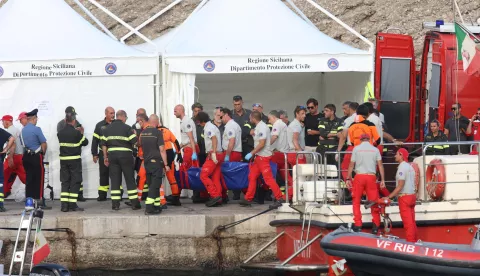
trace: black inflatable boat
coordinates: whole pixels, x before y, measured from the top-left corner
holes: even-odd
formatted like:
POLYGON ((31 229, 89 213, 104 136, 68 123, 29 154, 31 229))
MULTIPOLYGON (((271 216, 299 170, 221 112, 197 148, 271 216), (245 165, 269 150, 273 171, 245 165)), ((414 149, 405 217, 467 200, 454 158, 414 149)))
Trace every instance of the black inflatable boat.
POLYGON ((480 275, 480 250, 471 247, 477 247, 479 236, 479 231, 475 236, 474 240, 471 245, 461 245, 423 242, 411 243, 404 240, 389 236, 383 237, 365 233, 358 233, 346 228, 342 226, 324 237, 321 242, 322 249, 329 255, 340 257, 345 259, 348 266, 356 276, 375 276, 379 275, 400 276, 406 275, 413 276, 456 275, 454 276, 467 275, 480 275))

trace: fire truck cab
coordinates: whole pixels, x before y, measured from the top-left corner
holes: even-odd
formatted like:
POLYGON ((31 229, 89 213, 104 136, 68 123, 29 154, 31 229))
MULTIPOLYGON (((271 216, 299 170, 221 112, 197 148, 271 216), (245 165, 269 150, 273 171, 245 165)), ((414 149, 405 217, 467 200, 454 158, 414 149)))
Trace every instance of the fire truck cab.
MULTIPOLYGON (((385 117, 385 123, 389 128, 389 132, 393 137, 409 142, 422 141, 428 130, 428 122, 434 119, 439 120, 442 129, 447 119, 451 116, 451 105, 457 102, 462 104, 462 114, 470 118, 480 106, 480 72, 470 76, 463 71, 462 61, 457 61, 457 44, 454 24, 439 20, 433 23, 424 23, 423 28, 427 30, 419 70, 417 74, 413 40, 412 36, 387 32, 377 34, 376 43, 375 70, 375 96, 379 101, 379 108, 385 117)), ((464 25, 474 34, 480 34, 480 26, 472 25, 464 25)))

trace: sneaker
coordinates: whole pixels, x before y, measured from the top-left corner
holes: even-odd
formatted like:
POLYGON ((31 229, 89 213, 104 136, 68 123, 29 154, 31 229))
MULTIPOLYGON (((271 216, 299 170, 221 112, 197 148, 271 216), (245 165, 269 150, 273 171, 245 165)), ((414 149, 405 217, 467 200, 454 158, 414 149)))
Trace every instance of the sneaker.
POLYGON ((269 205, 269 208, 272 209, 277 209, 282 206, 283 203, 285 203, 285 200, 281 199, 276 200, 273 204, 269 205))
POLYGON ((209 201, 204 204, 208 207, 213 207, 217 205, 217 203, 220 203, 220 205, 222 201, 222 197, 216 197, 209 200, 209 201))
POLYGON ((362 228, 363 227, 357 226, 353 226, 352 228, 353 232, 361 232, 362 228))
POLYGON ((241 207, 251 207, 252 201, 249 201, 245 199, 242 199, 239 203, 241 207))

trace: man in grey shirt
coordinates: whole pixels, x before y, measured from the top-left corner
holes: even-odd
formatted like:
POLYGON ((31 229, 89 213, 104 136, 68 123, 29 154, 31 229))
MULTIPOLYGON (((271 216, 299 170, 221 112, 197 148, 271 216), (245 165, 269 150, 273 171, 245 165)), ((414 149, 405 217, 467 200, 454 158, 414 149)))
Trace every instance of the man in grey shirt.
MULTIPOLYGON (((384 175, 384 169, 380 153, 378 149, 369 143, 370 139, 369 134, 363 134, 360 136, 361 144, 355 147, 352 152, 351 161, 348 168, 347 185, 351 187, 351 178, 354 166, 356 174, 353 183, 352 193, 354 221, 354 231, 361 231, 362 223, 362 216, 360 208, 361 199, 365 190, 368 200, 376 202, 379 198, 379 190, 376 181, 376 167, 378 166, 381 177, 381 188, 385 188, 384 175)), ((378 205, 377 204, 371 207, 372 219, 373 220, 372 233, 374 234, 378 233, 378 228, 380 225, 380 214, 378 205)))
MULTIPOLYGON (((70 113, 71 114, 76 116, 77 114, 75 110, 72 106, 68 106, 65 110, 65 113, 66 115, 70 113)), ((57 132, 58 132, 63 129, 66 125, 66 123, 65 119, 62 119, 57 125, 57 132)), ((76 125, 75 128, 79 130, 81 129, 83 132, 83 128, 81 124, 78 120, 74 120, 76 121, 76 125)))

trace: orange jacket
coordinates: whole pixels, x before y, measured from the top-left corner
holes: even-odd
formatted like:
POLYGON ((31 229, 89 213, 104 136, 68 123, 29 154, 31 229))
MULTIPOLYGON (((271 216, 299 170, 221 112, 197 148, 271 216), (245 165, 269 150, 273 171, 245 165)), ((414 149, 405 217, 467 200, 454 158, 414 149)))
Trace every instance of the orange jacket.
POLYGON ((376 127, 371 121, 365 120, 363 116, 359 115, 356 118, 354 123, 352 123, 348 129, 348 133, 351 142, 353 146, 357 146, 357 145, 361 144, 360 136, 363 134, 366 134, 370 136, 370 144, 374 145, 379 144, 381 140, 379 135, 376 129, 376 127))
POLYGON ((167 128, 163 126, 157 128, 162 131, 164 140, 165 149, 168 150, 173 149, 172 143, 174 144, 176 151, 176 152, 180 152, 180 146, 178 141, 174 134, 167 128))

